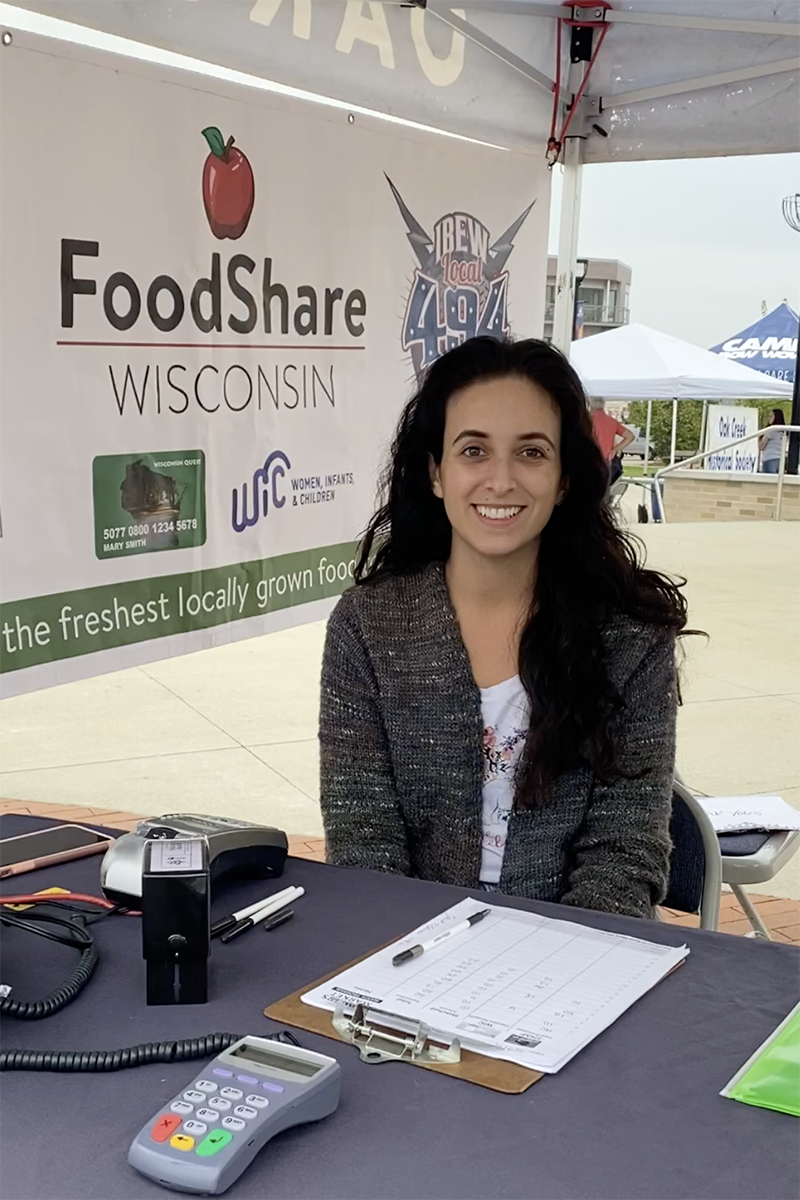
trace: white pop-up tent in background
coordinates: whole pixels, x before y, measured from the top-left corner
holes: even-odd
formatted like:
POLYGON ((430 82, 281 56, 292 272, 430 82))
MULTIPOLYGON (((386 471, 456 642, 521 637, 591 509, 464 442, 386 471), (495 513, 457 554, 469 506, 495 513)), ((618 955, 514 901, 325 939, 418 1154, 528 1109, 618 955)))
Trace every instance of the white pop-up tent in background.
MULTIPOLYGON (((589 395, 608 400, 648 400, 648 414, 645 435, 645 469, 649 455, 652 400, 673 400, 670 462, 675 460, 678 403, 682 400, 722 401, 744 399, 792 400, 792 385, 640 324, 635 323, 572 342, 569 359, 580 375, 589 395)), ((747 420, 743 428, 714 443, 715 447, 754 431, 747 420)), ((747 449, 752 456, 755 447, 747 449)))

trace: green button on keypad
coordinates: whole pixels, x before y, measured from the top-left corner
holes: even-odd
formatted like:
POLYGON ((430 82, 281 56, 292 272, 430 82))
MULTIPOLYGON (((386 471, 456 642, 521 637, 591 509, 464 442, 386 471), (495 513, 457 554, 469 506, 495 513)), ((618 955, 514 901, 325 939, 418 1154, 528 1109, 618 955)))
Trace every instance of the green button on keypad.
POLYGON ((225 1130, 219 1129, 209 1133, 197 1147, 196 1152, 197 1156, 208 1157, 214 1155, 223 1149, 232 1139, 232 1134, 225 1130))

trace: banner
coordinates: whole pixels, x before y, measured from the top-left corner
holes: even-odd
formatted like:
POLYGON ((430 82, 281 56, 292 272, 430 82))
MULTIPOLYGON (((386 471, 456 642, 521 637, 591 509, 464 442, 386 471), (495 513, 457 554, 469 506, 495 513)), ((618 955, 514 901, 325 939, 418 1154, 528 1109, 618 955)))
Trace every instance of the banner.
POLYGON ((718 449, 736 440, 756 433, 759 428, 759 414, 758 409, 712 404, 708 408, 705 451, 718 451, 710 455, 702 465, 705 470, 741 473, 756 473, 758 469, 758 447, 755 439, 732 448, 724 450, 718 449))
POLYGON ((794 382, 798 345, 798 314, 784 301, 771 312, 763 314, 760 320, 728 339, 711 348, 712 352, 780 380, 794 382))
POLYGON ((541 160, 406 131, 214 81, 17 34, 0 52, 0 535, 0 663, 5 696, 323 617, 352 577, 354 544, 374 507, 377 475, 399 412, 421 370, 442 351, 477 333, 542 334, 549 178, 541 160))

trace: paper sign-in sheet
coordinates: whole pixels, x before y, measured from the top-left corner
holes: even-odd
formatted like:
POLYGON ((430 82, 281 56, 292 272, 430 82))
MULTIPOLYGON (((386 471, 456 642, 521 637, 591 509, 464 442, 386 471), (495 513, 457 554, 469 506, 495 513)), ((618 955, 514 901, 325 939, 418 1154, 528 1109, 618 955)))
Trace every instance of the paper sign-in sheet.
POLYGON ((759 831, 790 831, 800 829, 800 813, 779 796, 763 795, 746 795, 731 797, 696 797, 707 813, 716 833, 759 831))
POLYGON ((424 1023, 432 1030, 459 1039, 468 1048, 545 1072, 555 1072, 686 957, 688 949, 669 947, 508 908, 491 906, 489 916, 466 932, 396 968, 391 959, 400 950, 426 940, 487 905, 469 898, 396 942, 302 996, 309 1005, 333 1010, 339 1002, 350 1008, 361 1002, 376 1020, 381 1013, 424 1023))

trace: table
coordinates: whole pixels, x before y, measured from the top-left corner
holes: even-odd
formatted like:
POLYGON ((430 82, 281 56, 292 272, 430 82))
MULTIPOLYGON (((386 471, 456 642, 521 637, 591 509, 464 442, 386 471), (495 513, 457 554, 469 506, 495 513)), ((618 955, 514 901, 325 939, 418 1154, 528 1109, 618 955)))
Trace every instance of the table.
MULTIPOLYGON (((800 1193, 797 1119, 724 1100, 718 1091, 799 999, 800 957, 792 947, 499 897, 492 900, 666 943, 691 945, 690 959, 556 1076, 543 1079, 521 1096, 503 1095, 402 1064, 365 1065, 354 1049, 305 1032, 298 1035, 304 1046, 337 1056, 344 1072, 339 1112, 317 1126, 287 1132, 264 1151, 229 1194, 243 1200, 376 1200, 490 1200, 796 1200, 800 1193)), ((146 1008, 138 919, 113 917, 94 926, 102 963, 85 992, 58 1014, 41 1022, 1 1021, 4 1048, 107 1049, 152 1040, 198 1036, 208 1032, 261 1033, 276 1028, 261 1015, 265 1005, 440 912, 469 893, 458 888, 289 859, 284 881, 307 889, 291 923, 268 937, 258 928, 227 946, 213 942, 208 1005, 174 1008, 146 1008)), ((127 1167, 127 1146, 142 1124, 193 1075, 194 1063, 149 1066, 112 1074, 6 1073, 2 1079, 0 1195, 6 1200, 143 1200, 168 1194, 127 1167)), ((3 931, 2 979, 22 998, 35 999, 50 991, 77 961, 75 952, 14 931, 3 931)), ((98 892, 98 859, 89 859, 26 877, 26 883, 98 892)), ((214 902, 215 918, 260 896, 265 885, 250 881, 221 889, 214 902)), ((32 818, 3 817, 0 829, 4 837, 50 823, 32 818)))

